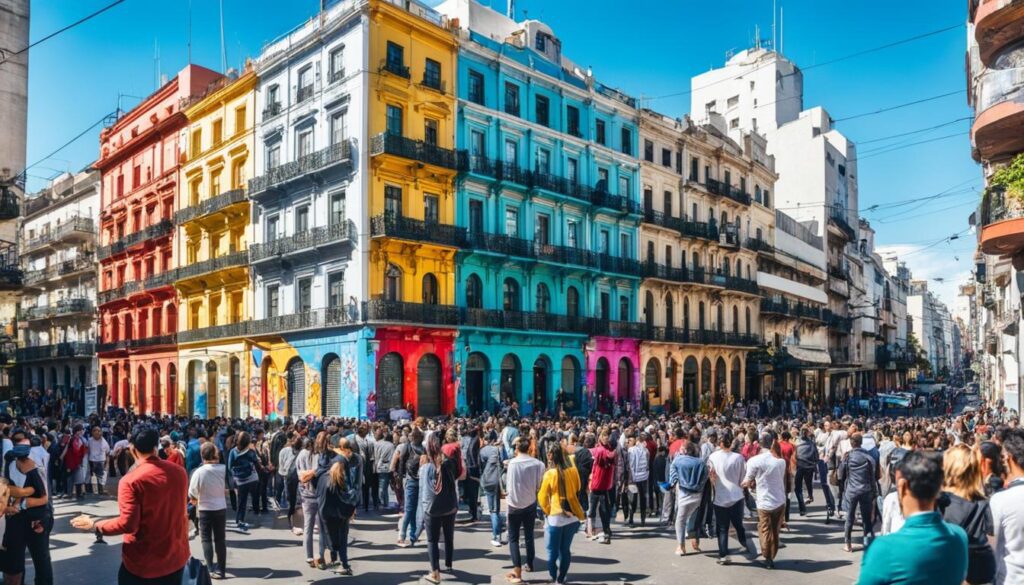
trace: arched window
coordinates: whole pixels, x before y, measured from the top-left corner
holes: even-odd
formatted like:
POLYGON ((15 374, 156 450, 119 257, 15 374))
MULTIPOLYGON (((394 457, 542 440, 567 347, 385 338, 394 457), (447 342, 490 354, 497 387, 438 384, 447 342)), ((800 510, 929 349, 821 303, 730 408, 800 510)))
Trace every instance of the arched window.
POLYGON ((653 326, 654 322, 654 314, 655 310, 654 303, 654 294, 650 291, 645 292, 645 304, 644 308, 645 318, 645 323, 649 326, 653 326))
POLYGON ((570 317, 579 317, 579 295, 578 291, 575 287, 571 286, 567 288, 566 297, 566 314, 570 317))
POLYGON ((736 264, 736 271, 735 273, 737 277, 742 277, 743 275, 742 267, 742 263, 740 259, 737 259, 736 264))
POLYGON ((758 240, 762 240, 762 229, 760 228, 756 228, 756 239, 758 240))
POLYGON ((653 264, 656 262, 655 255, 655 243, 652 241, 648 241, 647 244, 647 259, 646 257, 647 262, 653 264))
POLYGON ((749 306, 745 308, 745 323, 746 327, 745 329, 745 333, 749 334, 752 332, 751 325, 751 311, 749 306))
POLYGON ((699 270, 701 266, 699 253, 697 251, 693 251, 692 254, 691 268, 695 270, 699 270))
POLYGON ((511 278, 506 278, 503 284, 503 310, 508 311, 520 311, 520 302, 519 285, 517 281, 511 278))
POLYGON ((630 305, 628 296, 622 294, 619 299, 619 321, 630 321, 630 305))
POLYGON ((705 305, 703 301, 700 301, 698 307, 698 329, 703 330, 705 329, 705 305))
POLYGON ((467 278, 466 287, 466 299, 467 307, 473 309, 478 309, 482 308, 482 281, 476 274, 472 274, 467 278))
POLYGON ((738 334, 739 332, 739 316, 738 307, 733 306, 732 314, 733 324, 732 322, 733 328, 733 333, 738 334))
POLYGON ((550 293, 547 285, 543 283, 539 283, 536 288, 536 313, 547 314, 550 310, 550 293))
POLYGON ((665 303, 665 326, 668 328, 673 328, 675 324, 674 315, 674 302, 673 298, 670 293, 666 294, 665 303))
POLYGON ((428 305, 438 305, 438 287, 437 278, 431 272, 424 275, 422 283, 422 303, 428 305))
POLYGON ((717 324, 717 329, 720 333, 724 331, 724 311, 723 307, 720 303, 716 308, 717 324))
POLYGON ((385 270, 385 284, 384 288, 385 300, 395 302, 401 300, 401 283, 402 271, 396 266, 390 263, 385 270))
POLYGON ((762 196, 761 189, 759 185, 755 185, 755 200, 758 204, 762 202, 762 196))
POLYGON ((770 198, 770 194, 768 190, 764 189, 762 195, 764 207, 765 206, 770 208, 771 206, 770 198))
POLYGON ((688 298, 684 298, 683 303, 683 330, 690 330, 690 307, 688 298))

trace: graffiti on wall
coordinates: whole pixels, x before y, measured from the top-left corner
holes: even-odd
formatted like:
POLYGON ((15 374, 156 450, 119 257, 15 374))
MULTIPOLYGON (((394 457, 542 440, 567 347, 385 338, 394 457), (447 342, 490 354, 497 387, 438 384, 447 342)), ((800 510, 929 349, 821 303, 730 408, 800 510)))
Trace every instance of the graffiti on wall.
POLYGON ((306 364, 306 379, 308 382, 306 390, 306 414, 321 415, 323 411, 321 401, 321 385, 319 373, 316 369, 308 364, 306 364))
POLYGON ((271 380, 275 382, 272 386, 276 389, 275 404, 275 418, 284 418, 287 414, 287 382, 286 377, 272 373, 271 380))

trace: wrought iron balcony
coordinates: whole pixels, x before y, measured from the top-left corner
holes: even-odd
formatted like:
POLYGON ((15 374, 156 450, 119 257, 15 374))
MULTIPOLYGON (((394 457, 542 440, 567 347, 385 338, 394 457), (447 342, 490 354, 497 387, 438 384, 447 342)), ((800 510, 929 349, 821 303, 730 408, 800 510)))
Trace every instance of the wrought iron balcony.
POLYGON ((249 245, 249 261, 254 263, 275 257, 287 256, 305 251, 310 251, 336 244, 353 243, 358 235, 354 222, 346 221, 327 226, 315 227, 295 234, 291 236, 279 238, 263 243, 249 245))
POLYGON ((148 337, 137 339, 130 339, 107 342, 97 344, 97 352, 101 353, 113 351, 143 349, 162 346, 173 345, 177 343, 177 333, 168 334, 148 337))
POLYGON ((907 350, 894 345, 889 344, 876 347, 876 363, 886 368, 890 364, 899 369, 904 369, 917 363, 913 355, 907 350))
POLYGON ((852 332, 852 322, 851 318, 832 314, 827 321, 828 328, 833 331, 848 334, 852 332))
POLYGON ((91 257, 87 256, 83 256, 68 260, 62 261, 43 269, 29 271, 25 273, 24 282, 26 286, 34 286, 72 274, 84 271, 90 271, 95 269, 95 264, 91 257))
POLYGON ((719 241, 719 232, 716 223, 699 222, 693 221, 684 221, 682 224, 681 234, 685 236, 699 238, 714 241, 719 241))
POLYGON ((437 305, 381 300, 363 302, 363 314, 366 321, 371 322, 401 322, 430 325, 449 326, 457 326, 459 322, 460 311, 458 307, 451 305, 437 305))
POLYGON ((460 326, 499 329, 531 330, 564 333, 574 333, 584 335, 589 334, 592 325, 590 319, 583 317, 524 311, 512 311, 481 309, 462 309, 459 322, 460 326))
POLYGON ((689 269, 685 267, 669 267, 655 262, 650 261, 642 263, 642 276, 645 278, 653 278, 681 283, 693 283, 704 284, 706 280, 705 271, 702 269, 689 269))
POLYGON ((466 236, 465 247, 476 250, 491 252, 503 255, 534 259, 561 264, 568 264, 593 268, 597 266, 597 258, 593 252, 576 247, 545 244, 530 240, 497 234, 473 233, 466 236))
POLYGON ((494 160, 482 155, 471 155, 468 150, 459 150, 457 153, 457 170, 462 173, 472 173, 493 178, 497 178, 503 163, 500 161, 494 160))
POLYGON ((296 103, 301 103, 311 98, 313 94, 314 89, 312 85, 308 85, 303 87, 299 87, 296 93, 296 103))
POLYGON ((442 93, 446 93, 446 86, 439 76, 429 76, 425 75, 421 81, 421 85, 426 88, 434 90, 442 93))
POLYGON ((615 321, 596 317, 591 319, 590 334, 594 336, 643 339, 647 339, 651 328, 642 322, 622 321, 615 321))
POLYGON ((430 242, 447 246, 460 247, 465 244, 466 230, 452 225, 429 222, 392 214, 384 214, 371 217, 371 237, 385 237, 424 242, 430 242))
POLYGON ((729 184, 712 179, 707 179, 706 186, 708 191, 713 194, 723 196, 743 205, 749 205, 753 202, 751 195, 729 184))
POLYGON ((8 220, 16 218, 21 215, 21 210, 18 198, 11 189, 5 187, 0 192, 0 220, 8 220))
POLYGON ((407 79, 411 79, 410 68, 402 63, 394 60, 386 59, 382 61, 381 70, 386 71, 397 76, 407 79))
POLYGON ((272 102, 274 103, 267 104, 263 111, 263 117, 264 119, 279 115, 282 110, 282 104, 279 102, 272 102))
POLYGON ((224 269, 248 265, 249 257, 248 251, 244 251, 237 252, 191 264, 177 269, 176 280, 181 281, 224 269))
POLYGON ((141 230, 129 234, 122 239, 109 245, 98 248, 96 257, 100 260, 106 259, 115 254, 121 253, 130 247, 150 240, 172 234, 174 226, 173 222, 168 219, 146 227, 141 230))
POLYGON ((644 209, 644 222, 674 230, 682 234, 684 229, 685 218, 679 217, 674 217, 655 210, 652 208, 648 207, 644 209))
POLYGON ((384 132, 372 137, 370 145, 370 155, 374 156, 382 154, 388 154, 436 166, 452 169, 456 169, 456 162, 455 151, 419 140, 415 140, 396 134, 384 132))
POLYGON ((821 308, 808 305, 801 302, 793 303, 787 299, 763 298, 761 301, 761 314, 778 314, 792 317, 823 321, 831 318, 831 314, 826 315, 826 312, 821 308))
POLYGON ((315 329, 356 324, 359 319, 358 310, 348 306, 305 310, 296 313, 255 320, 250 320, 183 331, 178 333, 178 343, 187 343, 217 339, 267 335, 311 329, 315 329))
POLYGON ((746 243, 746 247, 751 250, 758 252, 762 252, 770 254, 774 253, 774 246, 773 246, 765 240, 757 238, 747 238, 746 243))
POLYGON ((719 230, 719 245, 737 248, 741 245, 741 239, 739 235, 739 230, 734 224, 728 223, 719 230))
POLYGON ((303 156, 294 161, 289 162, 270 169, 263 175, 249 180, 249 195, 254 196, 274 187, 291 181, 308 174, 318 172, 344 161, 350 160, 351 154, 351 142, 347 140, 332 145, 320 150, 303 156))
POLYGON ((640 277, 642 273, 640 262, 634 259, 618 257, 607 253, 598 253, 598 268, 604 272, 611 272, 631 276, 640 277))
POLYGON ((119 299, 123 299, 133 293, 143 290, 143 282, 135 280, 127 282, 122 286, 112 289, 101 291, 97 293, 97 300, 98 304, 103 305, 119 299))
POLYGON ((733 291, 742 292, 750 294, 759 294, 760 291, 756 280, 743 278, 738 276, 727 276, 725 278, 725 289, 733 291))
POLYGON ((65 239, 74 234, 85 235, 96 235, 96 226, 91 218, 77 217, 72 217, 70 220, 46 232, 26 241, 23 247, 23 253, 30 253, 65 239))
POLYGON ((65 342, 56 344, 37 346, 31 346, 17 349, 17 359, 19 362, 45 360, 49 359, 83 357, 94 357, 97 351, 95 342, 65 342))
POLYGON ((341 80, 345 77, 345 69, 338 69, 329 72, 328 79, 328 84, 333 84, 341 80))
POLYGON ((852 241, 856 239, 856 232, 852 226, 848 222, 845 212, 838 210, 833 210, 829 216, 829 222, 836 226, 844 235, 848 240, 852 241))
POLYGON ((143 283, 143 289, 148 291, 172 285, 177 279, 177 269, 172 269, 149 277, 143 283))
POLYGON ((195 219, 213 214, 229 206, 247 201, 244 189, 235 189, 204 200, 195 205, 192 205, 176 212, 175 217, 175 224, 181 225, 195 219))
POLYGON ((761 345, 761 340, 759 336, 751 334, 703 329, 686 329, 682 328, 653 326, 644 324, 644 329, 640 337, 648 340, 661 342, 695 344, 700 345, 722 345, 740 347, 755 347, 761 345))
POLYGON ((47 319, 58 316, 63 316, 72 314, 85 313, 91 314, 96 310, 92 300, 85 298, 73 298, 71 299, 63 299, 52 305, 47 305, 27 308, 23 309, 21 318, 25 320, 47 319))

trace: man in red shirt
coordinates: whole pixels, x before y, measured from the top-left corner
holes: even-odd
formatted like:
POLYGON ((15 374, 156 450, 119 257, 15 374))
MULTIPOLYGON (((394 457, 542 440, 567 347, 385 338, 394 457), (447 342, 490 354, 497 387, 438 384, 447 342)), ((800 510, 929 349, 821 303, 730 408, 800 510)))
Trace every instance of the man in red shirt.
POLYGON ((184 568, 190 557, 188 540, 186 507, 188 479, 183 466, 159 458, 157 451, 159 436, 155 429, 145 427, 134 430, 130 444, 131 453, 136 461, 135 467, 120 480, 118 491, 119 518, 98 521, 83 515, 74 519, 71 526, 81 530, 107 536, 123 534, 122 561, 118 577, 118 585, 180 585, 184 568))
POLYGON ((170 436, 163 436, 160 440, 160 444, 163 448, 166 456, 166 461, 180 465, 183 469, 185 466, 185 460, 183 455, 175 443, 170 436))

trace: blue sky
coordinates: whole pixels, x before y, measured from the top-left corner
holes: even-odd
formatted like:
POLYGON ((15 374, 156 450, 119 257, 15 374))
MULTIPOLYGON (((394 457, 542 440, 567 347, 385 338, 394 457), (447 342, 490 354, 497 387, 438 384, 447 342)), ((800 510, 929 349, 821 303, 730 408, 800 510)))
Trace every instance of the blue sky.
MULTIPOLYGON (((982 183, 980 168, 970 159, 969 120, 953 121, 971 116, 965 92, 912 107, 838 123, 838 128, 860 145, 859 186, 862 215, 877 229, 877 243, 900 251, 918 278, 945 278, 947 283, 931 282, 952 309, 956 284, 967 277, 972 265, 974 235, 966 232, 956 241, 922 249, 936 240, 964 230, 982 183), (913 207, 868 211, 871 205, 947 192, 951 194, 907 213, 913 207), (886 153, 876 148, 951 136, 955 136, 886 153), (876 139, 946 123, 946 127, 887 141, 876 139)), ((690 0, 517 0, 517 16, 545 20, 562 40, 565 53, 578 64, 592 67, 601 80, 637 96, 658 96, 688 90, 690 77, 724 63, 726 52, 751 46, 756 25, 765 39, 771 34, 772 0, 719 0, 713 3, 690 0)), ((187 63, 188 0, 128 0, 108 12, 31 50, 28 162, 37 161, 119 105, 128 109, 157 86, 154 46, 159 46, 161 72, 171 76, 187 63)), ((837 119, 965 88, 964 65, 965 27, 918 41, 805 72, 805 107, 823 105, 837 119)), ((784 12, 784 53, 802 67, 964 22, 964 2, 917 0, 889 3, 824 0, 778 0, 784 12)), ((239 66, 246 56, 256 56, 265 42, 298 25, 316 12, 320 0, 225 0, 225 40, 229 66, 239 66)), ((220 64, 217 0, 192 0, 192 61, 218 70, 220 64)), ((33 41, 107 4, 110 0, 79 0, 75 2, 33 2, 31 37, 33 41)), ((98 129, 29 171, 29 189, 39 189, 55 172, 80 169, 97 157, 98 129)), ((647 101, 650 107, 677 117, 689 111, 689 95, 647 101)), ((504 12, 504 0, 494 0, 492 5, 504 12)))

